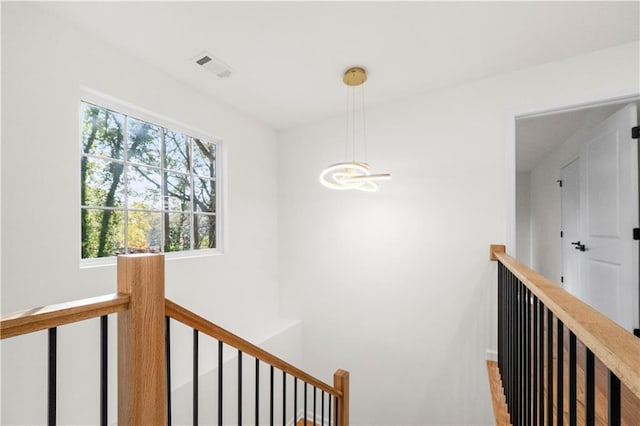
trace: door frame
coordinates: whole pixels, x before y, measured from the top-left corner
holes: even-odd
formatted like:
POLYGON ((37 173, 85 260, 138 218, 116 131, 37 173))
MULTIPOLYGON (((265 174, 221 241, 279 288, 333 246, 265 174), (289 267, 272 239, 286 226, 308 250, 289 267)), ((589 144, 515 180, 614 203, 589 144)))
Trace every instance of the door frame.
POLYGON ((507 253, 513 257, 517 258, 516 243, 516 121, 522 119, 538 117, 573 111, 588 108, 604 106, 615 104, 629 102, 636 102, 640 101, 640 93, 635 93, 631 94, 615 95, 607 98, 598 98, 584 101, 572 104, 553 104, 525 110, 508 112, 506 120, 506 168, 505 172, 506 192, 506 216, 507 220, 506 239, 506 245, 507 253))
MULTIPOLYGON (((525 110, 508 112, 506 120, 506 133, 507 137, 506 146, 506 168, 505 172, 506 192, 506 216, 507 220, 506 239, 506 252, 517 259, 516 229, 516 121, 520 119, 532 118, 595 107, 635 102, 640 102, 640 93, 633 93, 631 94, 620 94, 609 97, 586 100, 572 104, 553 104, 525 110)), ((640 157, 640 145, 637 153, 640 157)), ((640 299, 636 302, 640 305, 640 299)), ((639 169, 640 167, 640 158, 639 159, 639 169)))

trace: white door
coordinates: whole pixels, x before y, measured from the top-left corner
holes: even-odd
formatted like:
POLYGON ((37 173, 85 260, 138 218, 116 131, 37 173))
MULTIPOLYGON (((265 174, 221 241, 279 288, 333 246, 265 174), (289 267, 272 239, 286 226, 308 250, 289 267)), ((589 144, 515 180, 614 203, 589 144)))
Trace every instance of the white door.
POLYGON ((580 241, 585 247, 585 251, 576 250, 580 258, 580 293, 585 301, 630 331, 639 324, 638 242, 633 240, 633 228, 638 227, 638 165, 637 142, 631 139, 631 128, 637 125, 637 108, 633 104, 625 107, 607 119, 591 132, 580 145, 580 182, 581 224, 580 241))
POLYGON ((580 242, 580 166, 580 162, 578 157, 561 169, 561 210, 562 250, 562 286, 571 293, 584 300, 585 295, 580 293, 580 278, 579 274, 580 256, 581 252, 577 251, 575 246, 570 243, 580 242))

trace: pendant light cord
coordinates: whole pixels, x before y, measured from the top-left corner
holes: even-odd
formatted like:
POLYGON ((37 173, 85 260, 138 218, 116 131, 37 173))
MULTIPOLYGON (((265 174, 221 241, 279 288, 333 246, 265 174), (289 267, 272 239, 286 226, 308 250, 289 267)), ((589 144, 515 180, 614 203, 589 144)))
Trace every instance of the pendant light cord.
POLYGON ((365 94, 364 83, 361 87, 361 99, 362 103, 361 107, 362 111, 363 135, 363 161, 368 164, 367 145, 367 135, 366 131, 367 127, 366 125, 365 102, 365 94))
POLYGON ((356 161, 356 156, 358 136, 356 129, 356 88, 360 90, 361 106, 362 131, 360 135, 363 153, 363 157, 360 161, 368 162, 367 145, 366 120, 365 101, 364 84, 360 84, 358 87, 347 85, 346 97, 345 124, 345 160, 348 160, 350 156, 353 163, 356 161))
POLYGON ((352 102, 352 142, 353 148, 352 155, 353 153, 352 161, 355 162, 356 158, 356 128, 355 123, 356 119, 355 96, 355 88, 351 88, 352 102))
POLYGON ((345 161, 349 158, 349 152, 348 154, 349 146, 349 88, 347 85, 346 97, 345 122, 345 161))

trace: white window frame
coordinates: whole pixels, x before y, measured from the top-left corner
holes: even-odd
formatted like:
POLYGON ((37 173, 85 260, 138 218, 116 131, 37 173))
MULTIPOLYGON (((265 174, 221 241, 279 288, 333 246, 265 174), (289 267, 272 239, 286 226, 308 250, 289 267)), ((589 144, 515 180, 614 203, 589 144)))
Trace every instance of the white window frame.
MULTIPOLYGON (((160 252, 168 260, 185 258, 204 257, 220 255, 224 253, 224 218, 225 214, 224 207, 223 181, 225 177, 223 166, 223 140, 219 138, 171 119, 104 94, 85 88, 81 88, 78 103, 78 136, 81 141, 82 129, 82 102, 87 103, 113 111, 138 120, 144 121, 171 131, 182 133, 190 137, 212 142, 216 145, 216 168, 215 185, 216 197, 215 201, 216 233, 216 248, 194 249, 171 252, 160 252)), ((116 265, 117 256, 82 259, 81 247, 79 243, 78 248, 78 256, 81 268, 116 265)), ((80 142, 78 159, 80 162, 84 154, 80 142)), ((134 210, 125 206, 125 211, 134 210)), ((82 209, 79 199, 78 206, 82 209)), ((78 187, 78 196, 81 191, 78 187)), ((193 203, 191 214, 193 213, 193 203)))

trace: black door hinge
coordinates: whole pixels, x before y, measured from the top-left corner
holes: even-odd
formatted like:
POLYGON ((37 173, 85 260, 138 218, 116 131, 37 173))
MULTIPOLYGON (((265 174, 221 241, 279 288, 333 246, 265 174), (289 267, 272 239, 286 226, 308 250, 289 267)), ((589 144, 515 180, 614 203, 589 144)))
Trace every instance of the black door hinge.
POLYGON ((560 237, 563 238, 563 231, 560 232, 560 237))
POLYGON ((557 180, 558 183, 561 188, 563 185, 563 181, 561 180, 557 180))
POLYGON ((640 139, 640 126, 637 126, 632 128, 632 132, 631 134, 633 139, 640 139))
POLYGON ((640 228, 634 228, 633 231, 633 239, 636 240, 640 240, 640 228))
POLYGON ((565 277, 561 276, 561 283, 564 283, 564 278, 565 277))

